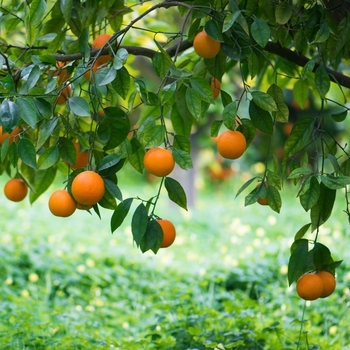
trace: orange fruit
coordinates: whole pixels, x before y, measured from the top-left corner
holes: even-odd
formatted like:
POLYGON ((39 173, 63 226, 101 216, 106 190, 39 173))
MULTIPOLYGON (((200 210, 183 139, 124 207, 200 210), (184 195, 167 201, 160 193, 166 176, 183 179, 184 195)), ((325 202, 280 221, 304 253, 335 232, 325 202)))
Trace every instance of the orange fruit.
POLYGON ((97 173, 93 171, 88 170, 80 173, 73 179, 71 187, 71 191, 74 198, 77 202, 84 206, 91 206, 99 202, 103 198, 105 191, 105 187, 104 182, 101 176, 97 173))
POLYGON ((200 57, 205 58, 212 58, 216 56, 219 52, 221 47, 221 42, 217 41, 212 38, 203 30, 196 35, 193 42, 193 46, 195 51, 200 57))
POLYGON ((149 173, 159 177, 163 177, 169 175, 175 167, 175 162, 172 154, 169 150, 158 147, 147 151, 144 157, 144 166, 149 173))
POLYGON ((89 161, 89 152, 87 151, 80 152, 80 147, 79 143, 75 142, 74 145, 74 146, 76 150, 76 160, 74 164, 70 164, 70 167, 73 169, 81 168, 86 167, 89 161))
MULTIPOLYGON (((266 196, 262 198, 258 198, 257 201, 260 205, 268 205, 268 201, 267 196, 266 196)), ((256 186, 256 187, 260 187, 261 186, 261 182, 259 182, 256 186)), ((265 181, 265 186, 268 187, 268 185, 265 181)))
POLYGON ((68 84, 67 86, 63 88, 58 97, 57 102, 58 105, 62 105, 66 104, 67 101, 70 96, 71 96, 72 92, 71 88, 68 84))
POLYGON ((215 100, 217 99, 220 93, 221 84, 219 80, 217 78, 213 77, 212 76, 210 84, 214 99, 215 100))
POLYGON ((56 64, 57 69, 53 74, 53 76, 58 76, 58 82, 61 83, 65 82, 69 77, 67 69, 63 68, 66 64, 65 62, 58 61, 56 64))
POLYGON ((320 277, 323 283, 323 292, 321 296, 319 297, 324 298, 325 298, 329 296, 334 292, 336 285, 336 280, 334 276, 330 272, 326 271, 319 271, 315 274, 318 275, 320 277))
POLYGON ((176 232, 175 227, 172 222, 166 219, 158 219, 157 221, 160 226, 161 226, 163 233, 163 239, 161 244, 161 248, 165 248, 168 247, 173 244, 174 241, 176 236, 176 232))
POLYGON ((234 130, 228 130, 219 135, 217 140, 217 144, 218 150, 221 156, 228 159, 236 159, 240 157, 245 152, 246 148, 246 141, 245 137, 241 132, 234 130))
POLYGON ((19 128, 20 127, 15 127, 15 128, 12 132, 8 133, 2 133, 2 126, 0 126, 0 143, 1 145, 6 141, 4 140, 9 139, 9 143, 10 145, 13 141, 17 141, 18 139, 18 135, 19 135, 21 131, 19 128))
MULTIPOLYGON (((96 37, 93 42, 92 45, 93 48, 100 49, 105 46, 106 43, 110 40, 112 36, 109 34, 101 34, 96 37)), ((98 57, 98 60, 102 63, 107 63, 111 58, 111 56, 109 55, 102 55, 98 57)))
POLYGON ((77 205, 76 203, 71 196, 66 190, 56 190, 56 191, 52 193, 49 199, 48 204, 50 210, 53 215, 61 217, 69 217, 75 212, 77 205))
POLYGON ((324 291, 324 288, 322 280, 320 276, 314 273, 307 273, 303 275, 297 280, 296 287, 297 294, 301 297, 299 298, 301 298, 305 300, 315 300, 321 297, 324 291))
POLYGON ((28 188, 26 184, 22 179, 14 178, 15 179, 11 179, 5 184, 4 189, 4 193, 7 198, 12 201, 17 202, 22 201, 26 196, 28 192, 28 188))

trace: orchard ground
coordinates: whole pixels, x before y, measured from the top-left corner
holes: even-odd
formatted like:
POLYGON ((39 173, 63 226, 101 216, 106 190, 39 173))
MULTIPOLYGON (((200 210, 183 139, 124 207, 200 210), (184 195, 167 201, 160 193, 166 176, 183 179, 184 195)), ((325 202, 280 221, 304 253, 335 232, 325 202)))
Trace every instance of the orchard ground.
MULTIPOLYGON (((186 212, 171 203, 165 194, 161 196, 157 214, 172 221, 177 228, 177 238, 170 248, 162 249, 155 255, 150 252, 143 254, 133 245, 129 216, 114 234, 110 233, 110 211, 102 210, 101 218, 79 209, 69 218, 53 217, 46 205, 50 194, 56 187, 50 189, 31 206, 27 199, 20 203, 9 202, 1 193, 2 213, 0 243, 1 284, 0 339, 1 349, 255 349, 296 349, 299 341, 299 349, 350 349, 348 337, 350 320, 347 310, 350 300, 349 251, 345 242, 350 230, 343 208, 343 197, 339 196, 333 216, 320 229, 319 241, 328 245, 336 259, 344 261, 337 271, 337 289, 329 298, 306 303, 296 295, 295 284, 288 288, 287 269, 289 249, 296 231, 308 221, 308 213, 303 212, 295 197, 296 187, 286 184, 288 191, 283 191, 283 207, 279 215, 268 207, 257 204, 247 207, 243 204, 244 196, 234 198, 246 175, 241 173, 218 185, 208 185, 208 181, 199 180, 195 207, 186 212), (305 304, 304 329, 300 333, 300 327, 305 304)), ((137 195, 148 198, 154 195, 156 187, 131 170, 120 173, 119 182, 124 188, 124 198, 137 195)), ((56 186, 62 188, 64 177, 56 180, 56 186)), ((7 179, 3 176, 1 180, 2 187, 7 179)))

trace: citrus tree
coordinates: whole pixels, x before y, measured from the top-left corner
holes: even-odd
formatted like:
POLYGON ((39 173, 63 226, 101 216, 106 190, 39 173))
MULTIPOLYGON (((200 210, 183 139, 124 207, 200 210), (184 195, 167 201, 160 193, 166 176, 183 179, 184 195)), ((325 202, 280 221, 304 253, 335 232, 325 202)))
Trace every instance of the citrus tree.
MULTIPOLYGON (((330 121, 344 125, 348 111, 350 79, 346 74, 350 48, 350 22, 348 17, 350 2, 302 0, 295 1, 209 0, 146 2, 115 0, 60 0, 5 1, 1 2, 0 71, 1 173, 8 173, 15 181, 8 185, 4 194, 13 201, 22 200, 28 194, 31 203, 48 190, 58 172, 66 174, 67 180, 60 190, 50 195, 49 207, 54 216, 71 216, 78 207, 100 215, 100 206, 111 210, 111 232, 115 231, 122 223, 132 208, 131 223, 133 239, 142 252, 170 246, 175 238, 175 227, 165 218, 158 217, 157 206, 162 187, 166 189, 170 200, 187 210, 186 194, 181 184, 170 175, 176 164, 185 171, 192 167, 190 136, 195 126, 204 121, 214 104, 221 109, 221 116, 211 122, 209 137, 216 137, 218 152, 227 159, 244 159, 244 154, 258 133, 265 133, 272 141, 277 125, 289 122, 289 110, 285 100, 285 91, 291 89, 295 103, 303 110, 311 95, 318 109, 317 115, 298 117, 285 141, 282 160, 277 158, 271 142, 265 155, 265 170, 242 185, 237 195, 245 195, 245 205, 262 204, 279 213, 283 202, 280 195, 285 179, 294 182, 301 205, 311 216, 296 234, 291 250, 288 278, 291 284, 305 273, 327 271, 334 275, 339 262, 333 261, 330 250, 319 239, 320 228, 331 215, 337 192, 345 196, 345 215, 350 215, 347 187, 350 183, 350 159, 346 141, 334 135, 327 127, 330 121), (123 189, 118 186, 118 175, 127 163, 140 173, 146 170, 160 179, 153 198, 124 198, 123 189), (144 56, 151 64, 155 79, 150 82, 134 69, 132 63, 136 56, 144 56), (240 87, 238 96, 221 88, 221 84, 231 79, 234 71, 236 85, 240 87), (330 114, 325 106, 332 106, 334 111, 330 114), (167 23, 158 20, 167 17, 167 23)), ((311 293, 312 297, 325 295, 319 286, 319 294, 311 293)))

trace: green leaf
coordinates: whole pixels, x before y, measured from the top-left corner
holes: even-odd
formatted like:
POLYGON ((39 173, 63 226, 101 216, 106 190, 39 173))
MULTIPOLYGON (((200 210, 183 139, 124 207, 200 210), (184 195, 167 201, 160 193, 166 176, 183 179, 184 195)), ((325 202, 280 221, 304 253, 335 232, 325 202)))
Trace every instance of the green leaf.
POLYGON ((254 40, 263 48, 265 47, 270 37, 270 28, 266 22, 257 17, 255 17, 253 22, 251 26, 251 34, 254 40))
POLYGON ((283 25, 287 23, 290 19, 292 15, 293 11, 293 6, 286 1, 284 2, 282 2, 276 6, 275 10, 275 14, 276 22, 279 24, 283 25))
POLYGON ((163 105, 170 101, 174 99, 175 92, 177 87, 177 82, 175 81, 171 83, 166 85, 160 90, 159 94, 162 105, 163 105))
POLYGON ((155 254, 156 254, 160 247, 163 239, 163 232, 160 226, 156 220, 150 220, 148 223, 146 231, 140 243, 140 248, 143 253, 151 249, 155 254))
POLYGON ((313 71, 315 66, 316 61, 314 59, 310 59, 305 65, 302 69, 301 77, 303 80, 307 78, 313 71))
POLYGON ((124 65, 128 57, 128 51, 124 48, 120 48, 117 52, 113 60, 113 66, 115 70, 120 70, 124 65))
POLYGON ((288 281, 290 285, 300 277, 305 271, 304 271, 307 264, 308 254, 308 239, 301 239, 294 242, 293 244, 295 247, 292 252, 289 260, 288 267, 288 281))
POLYGON ((322 181, 320 184, 320 193, 319 198, 316 204, 311 209, 310 216, 312 224, 312 232, 328 220, 332 212, 336 196, 336 190, 326 187, 322 181))
POLYGON ((60 137, 59 140, 58 145, 59 155, 62 159, 64 161, 69 164, 75 164, 76 160, 76 149, 72 141, 69 139, 65 137, 60 137))
POLYGON ((89 27, 87 26, 85 26, 81 33, 80 33, 78 41, 79 41, 79 50, 82 55, 83 59, 87 62, 89 60, 90 56, 89 37, 89 27))
POLYGON ((127 137, 129 133, 130 129, 130 122, 125 112, 117 107, 108 107, 104 109, 105 113, 105 117, 104 117, 99 125, 97 133, 100 140, 105 143, 104 150, 109 150, 114 148, 120 145, 127 137))
POLYGON ((100 86, 104 86, 109 84, 114 81, 117 75, 117 73, 116 69, 112 66, 113 67, 109 68, 107 72, 104 76, 102 80, 98 82, 99 87, 100 86))
POLYGON ((270 113, 265 110, 261 108, 252 100, 249 105, 249 113, 251 120, 255 127, 264 132, 268 134, 272 135, 273 131, 273 121, 271 116, 270 113))
POLYGON ((38 112, 42 117, 46 119, 50 119, 52 117, 53 113, 53 108, 51 104, 46 100, 42 98, 35 98, 34 100, 36 108, 38 112))
POLYGON ((324 98, 328 92, 330 88, 330 79, 329 75, 323 66, 319 66, 316 71, 315 74, 315 85, 319 92, 321 96, 321 98, 324 98))
POLYGON ((302 108, 304 107, 306 102, 308 98, 309 86, 308 82, 309 81, 300 79, 294 84, 293 91, 293 95, 294 99, 298 105, 302 108))
POLYGON ((40 155, 38 159, 38 168, 42 170, 46 169, 53 166, 58 162, 59 158, 59 153, 58 148, 56 145, 48 148, 42 153, 40 155))
POLYGON ((344 188, 345 186, 350 184, 350 176, 339 176, 337 177, 332 175, 326 174, 328 175, 321 175, 321 180, 324 185, 330 189, 337 190, 344 188))
POLYGON ((167 190, 170 201, 171 200, 182 208, 186 210, 187 210, 187 199, 186 194, 180 183, 174 179, 169 177, 166 177, 164 182, 166 190, 167 190))
POLYGON ((105 187, 108 192, 117 199, 122 202, 123 200, 123 196, 121 191, 117 184, 113 181, 107 178, 104 178, 105 187))
POLYGON ((55 53, 61 48, 66 36, 66 29, 64 29, 60 31, 56 36, 49 44, 47 49, 49 53, 55 53))
POLYGON ((140 244, 146 232, 149 220, 148 217, 147 211, 145 206, 142 202, 136 209, 132 217, 131 227, 133 238, 138 247, 140 244))
POLYGON ((75 0, 63 0, 65 1, 60 1, 60 8, 61 10, 66 23, 69 23, 71 19, 73 6, 73 1, 75 0))
POLYGON ((320 27, 315 36, 314 42, 316 43, 320 43, 324 42, 328 39, 330 34, 330 30, 327 24, 326 23, 322 23, 320 27))
POLYGON ((242 124, 238 126, 237 130, 243 133, 246 139, 247 145, 248 147, 250 144, 253 140, 256 134, 256 128, 252 121, 250 119, 246 118, 242 118, 241 121, 242 124))
POLYGON ((163 126, 158 124, 154 121, 152 117, 148 119, 143 123, 142 123, 138 130, 138 138, 143 147, 147 149, 147 148, 151 148, 159 146, 164 140, 165 134, 165 130, 163 126))
POLYGON ((224 41, 222 34, 222 31, 217 21, 211 20, 210 20, 205 23, 205 28, 204 26, 205 31, 209 36, 215 40, 220 41, 224 41))
POLYGON ((131 146, 132 152, 131 154, 128 154, 128 159, 133 168, 139 172, 142 173, 144 168, 143 161, 145 153, 144 149, 140 143, 136 138, 132 138, 130 142, 131 146))
POLYGON ((0 122, 3 128, 3 132, 7 132, 9 133, 13 131, 17 125, 20 119, 20 112, 18 106, 12 101, 7 100, 3 100, 3 101, 0 107, 0 122))
POLYGON ((185 98, 186 96, 186 104, 190 113, 191 113, 193 117, 197 120, 201 119, 203 115, 202 112, 201 103, 201 99, 199 95, 191 88, 187 88, 185 98))
POLYGON ((152 61, 153 67, 157 75, 162 78, 166 76, 173 65, 173 62, 170 57, 166 52, 158 52, 153 56, 152 61))
POLYGON ((182 150, 190 154, 191 150, 191 143, 189 139, 185 136, 177 134, 177 135, 174 136, 173 145, 174 148, 182 150))
POLYGON ((251 93, 253 98, 254 103, 262 109, 266 111, 277 111, 277 106, 275 101, 271 95, 267 93, 265 93, 261 91, 254 91, 251 93))
POLYGON ((31 98, 17 98, 16 102, 15 102, 19 109, 21 118, 32 128, 34 129, 36 128, 37 118, 38 117, 37 112, 37 107, 34 100, 31 98))
POLYGON ((68 99, 70 109, 75 115, 83 117, 91 116, 91 115, 88 102, 83 98, 78 96, 74 96, 68 99))
POLYGON ((111 227, 111 232, 113 233, 116 229, 120 227, 127 215, 130 209, 131 205, 133 201, 133 198, 128 198, 118 204, 117 208, 114 211, 112 215, 110 223, 111 227))
POLYGON ((313 248, 310 252, 312 253, 313 257, 313 262, 317 270, 321 270, 328 266, 329 264, 333 262, 333 259, 332 259, 330 250, 324 245, 318 242, 316 242, 313 248))
POLYGON ((276 103, 277 107, 277 112, 276 110, 275 117, 276 121, 281 122, 287 123, 289 119, 289 110, 288 106, 284 103, 283 91, 282 90, 278 85, 274 84, 272 84, 269 88, 267 92, 273 99, 276 103))
POLYGON ((115 79, 111 84, 113 88, 124 100, 127 98, 130 88, 130 75, 128 71, 125 67, 122 67, 118 72, 118 73, 115 79))
POLYGON ((333 120, 337 122, 342 122, 346 119, 348 111, 346 110, 344 110, 344 111, 336 113, 334 113, 331 115, 333 120))
POLYGON ((222 121, 216 120, 218 121, 214 121, 211 125, 210 131, 210 135, 211 137, 215 137, 219 135, 218 134, 223 123, 223 121, 222 121))
POLYGON ((238 11, 232 12, 227 15, 224 20, 222 32, 225 32, 229 30, 233 25, 238 17, 240 16, 241 12, 239 9, 238 11))
POLYGON ((256 177, 254 177, 244 183, 239 189, 237 192, 235 197, 237 198, 239 195, 240 194, 254 181, 258 178, 256 177))
POLYGON ((57 167, 51 167, 47 169, 35 171, 33 180, 31 181, 31 185, 34 191, 30 191, 30 197, 29 195, 30 203, 33 204, 44 192, 48 191, 47 190, 53 182, 55 178, 57 171, 57 167))
POLYGON ((296 241, 302 239, 311 226, 311 223, 308 223, 298 230, 298 231, 295 235, 294 240, 296 241))
POLYGON ((271 185, 270 184, 267 188, 267 196, 268 204, 272 210, 273 210, 278 213, 280 213, 280 211, 282 204, 282 200, 279 192, 277 188, 271 185))
POLYGON ((209 103, 215 103, 215 101, 213 97, 213 93, 211 89, 210 85, 207 80, 204 79, 199 77, 194 77, 189 79, 192 88, 194 92, 198 95, 201 100, 206 102, 209 103))
POLYGON ((24 95, 28 93, 29 90, 36 86, 41 74, 39 66, 35 65, 31 68, 30 72, 26 78, 26 80, 24 84, 22 86, 20 90, 20 93, 24 95))
POLYGON ((37 147, 39 148, 43 146, 43 145, 52 134, 58 123, 58 117, 53 117, 55 118, 50 119, 46 122, 40 126, 39 133, 39 135, 37 143, 37 147))
POLYGON ((237 106, 236 102, 234 101, 233 101, 224 108, 222 115, 224 125, 229 129, 233 130, 236 124, 237 106))
POLYGON ((307 211, 311 209, 318 201, 320 194, 320 188, 319 183, 316 177, 312 176, 310 180, 309 188, 300 196, 300 202, 305 211, 307 211))
POLYGON ((103 170, 111 168, 118 164, 122 158, 123 157, 119 154, 111 153, 113 154, 109 154, 102 158, 97 165, 96 170, 99 172, 103 170))
POLYGON ((46 1, 44 0, 34 0, 31 2, 29 15, 32 24, 35 25, 39 24, 43 19, 46 9, 46 1))
POLYGON ((36 160, 36 153, 35 148, 31 141, 27 139, 21 139, 18 143, 18 154, 20 158, 23 162, 25 164, 32 168, 36 169, 37 165, 36 160))
POLYGON ((315 172, 309 168, 302 167, 298 167, 292 171, 288 177, 288 179, 299 179, 302 177, 311 175, 315 172))
POLYGON ((136 91, 139 95, 143 103, 147 105, 148 101, 148 91, 146 85, 144 81, 140 79, 134 79, 134 82, 136 91))
POLYGON ((290 134, 285 143, 284 148, 285 155, 284 156, 284 160, 291 156, 299 152, 305 148, 310 142, 311 135, 313 131, 314 127, 314 119, 309 117, 305 117, 307 118, 302 118, 296 121, 290 134))
POLYGON ((191 157, 189 153, 179 149, 173 148, 172 150, 172 154, 176 163, 183 169, 185 170, 193 167, 192 161, 191 157))

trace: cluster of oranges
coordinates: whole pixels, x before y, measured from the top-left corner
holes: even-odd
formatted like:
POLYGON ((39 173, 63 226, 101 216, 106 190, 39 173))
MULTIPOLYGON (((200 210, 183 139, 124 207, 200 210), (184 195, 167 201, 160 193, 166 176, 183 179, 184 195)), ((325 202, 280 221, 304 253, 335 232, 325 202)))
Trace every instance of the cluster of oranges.
POLYGON ((325 298, 329 296, 334 292, 336 285, 336 280, 333 274, 327 271, 318 271, 314 273, 308 273, 304 274, 297 280, 296 287, 296 291, 300 298, 311 301, 320 298, 325 298))

